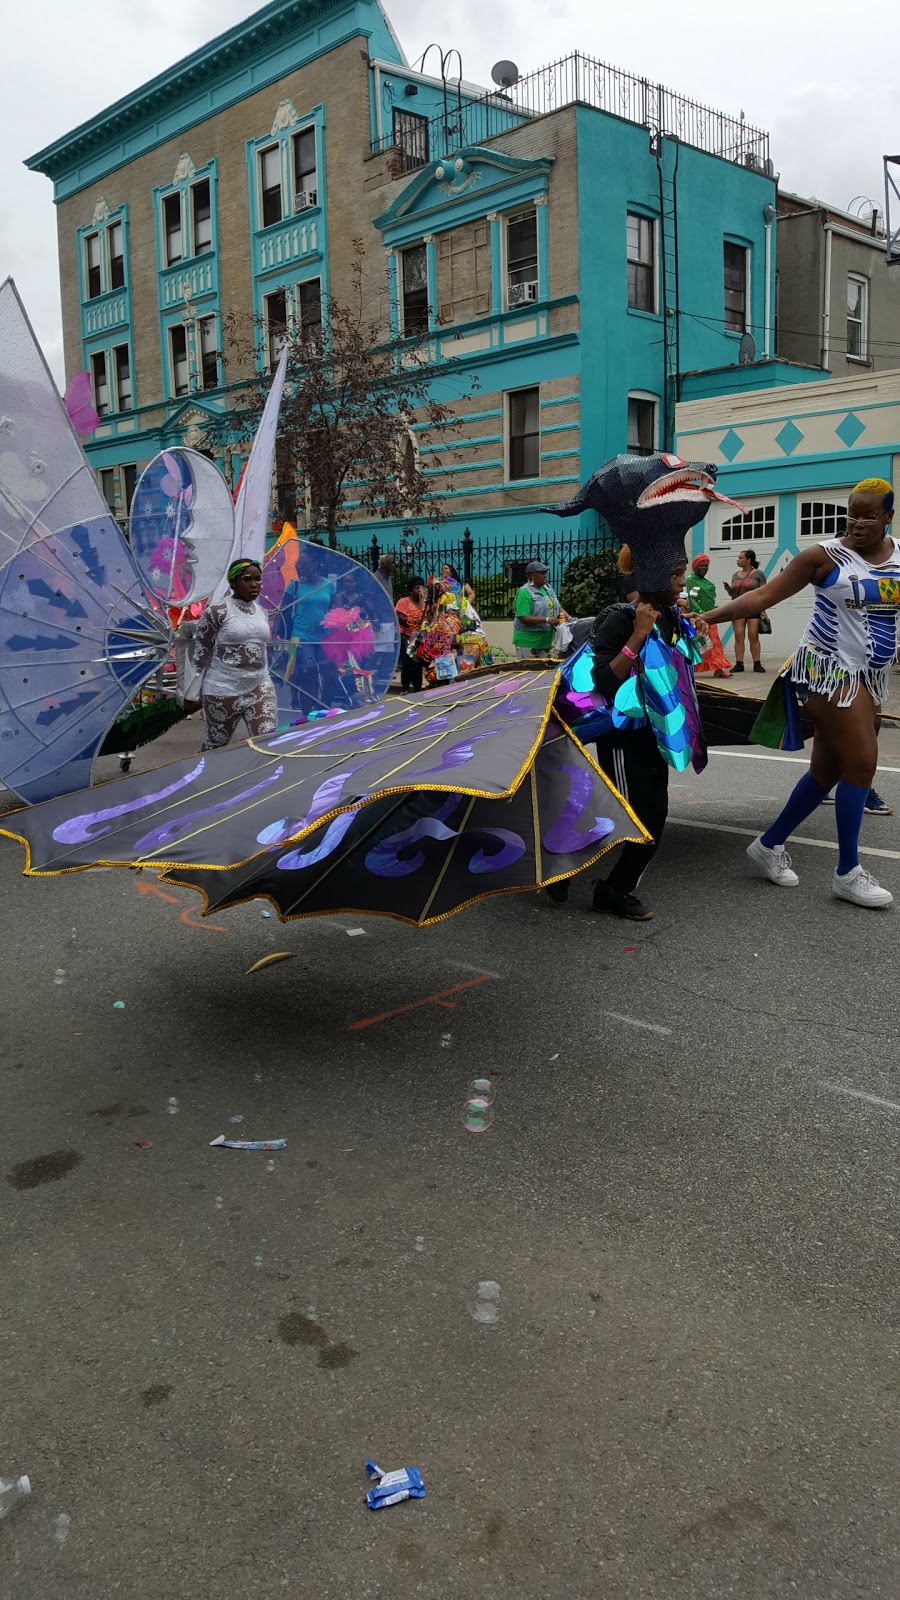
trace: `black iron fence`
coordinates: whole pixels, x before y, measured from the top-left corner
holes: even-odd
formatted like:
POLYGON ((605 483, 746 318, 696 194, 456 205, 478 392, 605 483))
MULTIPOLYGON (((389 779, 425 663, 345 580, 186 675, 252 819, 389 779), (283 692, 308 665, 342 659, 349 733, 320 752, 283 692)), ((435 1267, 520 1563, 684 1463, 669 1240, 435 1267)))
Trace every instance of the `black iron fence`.
POLYGON ((445 87, 445 111, 417 132, 411 144, 401 128, 385 134, 373 147, 377 150, 398 143, 403 152, 405 172, 431 160, 453 155, 467 145, 479 144, 511 128, 574 103, 583 103, 647 128, 652 135, 674 137, 691 146, 765 173, 769 159, 769 134, 747 123, 742 115, 734 117, 669 90, 665 86, 614 67, 577 51, 521 78, 502 90, 493 90, 476 99, 464 99, 461 88, 449 80, 445 87))
POLYGON ((470 584, 475 591, 477 609, 484 620, 506 620, 512 616, 515 593, 524 581, 528 562, 539 558, 547 564, 549 582, 558 593, 583 580, 583 568, 592 569, 594 557, 610 556, 619 546, 604 523, 593 533, 552 529, 528 539, 474 540, 467 528, 460 537, 430 540, 414 535, 381 541, 374 535, 366 555, 348 548, 347 553, 368 561, 374 570, 383 554, 393 555, 396 565, 394 580, 395 599, 400 597, 413 577, 439 576, 445 564, 451 567, 460 580, 470 584))

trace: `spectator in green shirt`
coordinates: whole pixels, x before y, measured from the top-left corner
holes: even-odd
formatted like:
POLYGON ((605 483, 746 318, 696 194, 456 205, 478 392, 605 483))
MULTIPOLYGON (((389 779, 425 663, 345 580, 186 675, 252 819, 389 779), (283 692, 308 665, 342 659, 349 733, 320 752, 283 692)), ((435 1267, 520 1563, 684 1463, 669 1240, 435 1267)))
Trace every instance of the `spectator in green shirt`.
POLYGON ((549 655, 556 628, 565 615, 554 591, 547 583, 547 567, 539 560, 533 560, 526 568, 527 581, 516 594, 513 642, 517 659, 549 655))

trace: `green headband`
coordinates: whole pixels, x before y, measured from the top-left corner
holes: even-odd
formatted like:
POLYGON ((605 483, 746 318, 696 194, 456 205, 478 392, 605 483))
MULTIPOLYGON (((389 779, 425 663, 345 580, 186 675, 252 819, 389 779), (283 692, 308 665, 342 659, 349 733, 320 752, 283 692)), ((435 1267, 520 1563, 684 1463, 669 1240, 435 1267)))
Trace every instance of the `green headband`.
POLYGON ((254 560, 246 558, 242 558, 235 561, 228 567, 226 577, 230 586, 240 574, 251 567, 255 568, 261 572, 260 563, 254 560))

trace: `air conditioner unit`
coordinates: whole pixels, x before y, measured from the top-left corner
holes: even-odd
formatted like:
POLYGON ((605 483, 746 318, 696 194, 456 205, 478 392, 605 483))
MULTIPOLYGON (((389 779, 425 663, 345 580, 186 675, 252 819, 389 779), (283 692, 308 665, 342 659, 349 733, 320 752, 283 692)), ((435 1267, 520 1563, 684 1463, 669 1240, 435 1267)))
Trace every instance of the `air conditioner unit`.
POLYGON ((510 308, 530 302, 536 301, 538 297, 538 284, 536 280, 522 283, 509 285, 508 292, 508 303, 510 308))
POLYGON ((313 190, 305 190, 297 193, 294 198, 294 214, 298 213, 317 205, 317 191, 313 190))

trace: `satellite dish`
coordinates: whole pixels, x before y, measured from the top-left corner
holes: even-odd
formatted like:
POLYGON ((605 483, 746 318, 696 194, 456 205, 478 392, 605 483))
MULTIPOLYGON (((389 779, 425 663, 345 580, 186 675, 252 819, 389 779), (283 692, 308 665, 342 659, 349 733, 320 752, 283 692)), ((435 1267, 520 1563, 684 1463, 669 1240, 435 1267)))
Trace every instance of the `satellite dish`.
POLYGON ((756 360, 756 343, 751 333, 745 333, 741 338, 739 350, 739 364, 743 366, 753 364, 756 360))
POLYGON ((507 89, 515 86, 519 79, 519 70, 514 62, 502 59, 493 66, 491 74, 493 82, 502 88, 507 89))

